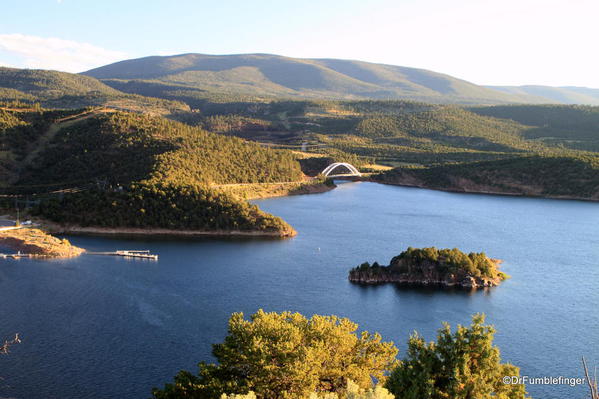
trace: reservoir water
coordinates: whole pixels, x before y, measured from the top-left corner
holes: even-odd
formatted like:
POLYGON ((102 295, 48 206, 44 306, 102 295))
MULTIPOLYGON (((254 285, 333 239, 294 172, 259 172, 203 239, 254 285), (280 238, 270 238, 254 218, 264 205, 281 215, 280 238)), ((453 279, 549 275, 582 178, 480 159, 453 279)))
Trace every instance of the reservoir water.
MULTIPOLYGON (((210 360, 211 344, 223 340, 229 315, 240 310, 248 315, 260 308, 270 311, 292 310, 306 314, 335 314, 351 318, 363 329, 380 332, 386 340, 393 340, 403 353, 410 333, 417 330, 431 341, 443 322, 468 324, 473 313, 484 312, 497 330, 495 343, 500 347, 503 360, 520 366, 522 375, 578 377, 582 375, 580 356, 585 355, 591 365, 599 365, 599 204, 581 202, 448 193, 367 183, 345 183, 327 193, 256 201, 262 209, 285 218, 300 234, 289 240, 161 239, 121 239, 90 237, 68 237, 73 243, 93 251, 124 249, 148 249, 160 255, 159 262, 87 255, 71 260, 0 260, 0 339, 19 332, 23 341, 7 356, 0 356, 0 398, 149 398, 151 388, 169 382, 179 369, 195 370, 199 360, 210 360), (347 282, 348 269, 365 261, 385 263, 407 247, 456 247, 466 251, 485 251, 489 256, 504 259, 503 270, 513 277, 496 288, 471 293, 458 290, 399 288, 394 286, 360 287, 347 282)), ((527 390, 536 399, 586 398, 585 386, 529 385, 527 390)))

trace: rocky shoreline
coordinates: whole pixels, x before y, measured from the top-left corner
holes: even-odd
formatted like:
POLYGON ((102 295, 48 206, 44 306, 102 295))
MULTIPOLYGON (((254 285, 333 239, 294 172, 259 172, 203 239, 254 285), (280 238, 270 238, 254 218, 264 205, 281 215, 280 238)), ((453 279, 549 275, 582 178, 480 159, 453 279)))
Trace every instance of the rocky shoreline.
POLYGON ((29 254, 35 257, 58 258, 68 258, 78 256, 85 252, 85 249, 71 245, 69 241, 65 239, 60 239, 35 228, 21 228, 19 229, 9 230, 0 232, 0 244, 22 254, 29 254))
POLYGON ((502 280, 500 279, 489 279, 471 276, 466 276, 462 278, 453 275, 446 278, 442 278, 431 273, 424 277, 420 277, 412 276, 407 273, 396 273, 390 272, 380 275, 374 275, 367 273, 350 271, 349 281, 360 284, 371 285, 390 283, 409 286, 438 286, 450 288, 453 287, 473 289, 498 286, 502 280))
POLYGON ((380 184, 417 188, 461 194, 472 194, 495 195, 511 197, 540 198, 544 199, 567 200, 594 202, 599 202, 599 196, 587 197, 583 197, 567 195, 548 195, 536 190, 530 190, 521 192, 508 190, 503 190, 494 186, 486 186, 472 183, 464 179, 450 187, 442 187, 429 185, 411 176, 407 175, 395 181, 386 181, 369 177, 362 180, 380 184))
MULTIPOLYGON (((372 265, 365 263, 351 270, 348 276, 350 282, 359 284, 372 285, 391 283, 400 285, 454 287, 469 289, 476 289, 497 286, 509 276, 497 270, 500 260, 489 258, 482 254, 464 254, 457 250, 435 250, 442 255, 436 254, 430 258, 425 258, 419 253, 415 256, 405 255, 409 250, 393 258, 389 266, 380 266, 376 262, 372 265), (453 260, 448 259, 447 252, 454 251, 462 255, 460 259, 464 267, 456 266, 453 260), (486 272, 482 273, 474 267, 475 263, 481 264, 486 272), (474 258, 475 262, 469 260, 474 258)), ((431 247, 415 251, 422 251, 433 250, 431 247)))
POLYGON ((220 237, 226 236, 237 237, 274 237, 283 238, 296 236, 297 232, 293 229, 282 231, 252 231, 230 230, 185 230, 158 228, 137 228, 119 227, 115 228, 87 226, 67 225, 58 224, 46 221, 42 223, 46 229, 54 234, 95 235, 126 236, 168 236, 203 237, 217 236, 220 237))
MULTIPOLYGON (((40 223, 45 230, 53 234, 124 236, 163 236, 196 237, 260 237, 289 238, 297 235, 297 231, 290 226, 289 229, 279 231, 269 230, 253 230, 249 231, 239 230, 185 230, 179 229, 157 228, 113 227, 83 226, 69 224, 62 224, 37 218, 36 222, 40 223)), ((335 184, 327 184, 320 182, 298 182, 296 183, 277 183, 256 185, 260 188, 255 192, 251 184, 238 184, 224 185, 221 189, 246 200, 296 195, 316 194, 329 191, 335 188, 335 184)))

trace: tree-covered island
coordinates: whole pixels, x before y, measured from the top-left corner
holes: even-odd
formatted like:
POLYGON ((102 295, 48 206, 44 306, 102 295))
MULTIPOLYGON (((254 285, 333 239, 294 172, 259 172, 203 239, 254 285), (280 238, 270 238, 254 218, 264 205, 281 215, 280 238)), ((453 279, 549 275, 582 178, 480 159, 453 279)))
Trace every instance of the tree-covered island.
POLYGON ((356 283, 369 284, 392 283, 411 285, 437 285, 449 287, 478 288, 497 286, 509 276, 498 270, 499 260, 489 258, 483 253, 471 253, 467 254, 457 249, 439 249, 432 247, 419 249, 410 247, 399 255, 392 258, 389 266, 382 266, 375 262, 371 265, 367 262, 350 270, 349 275, 349 281, 356 283))

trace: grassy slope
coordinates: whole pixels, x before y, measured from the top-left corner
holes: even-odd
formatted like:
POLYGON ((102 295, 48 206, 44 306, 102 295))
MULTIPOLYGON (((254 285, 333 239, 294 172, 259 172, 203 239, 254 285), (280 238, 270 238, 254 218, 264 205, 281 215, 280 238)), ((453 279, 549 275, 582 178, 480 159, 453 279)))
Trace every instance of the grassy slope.
POLYGON ((399 98, 423 101, 477 104, 486 103, 543 102, 547 100, 533 96, 508 94, 486 88, 446 75, 426 70, 348 60, 324 59, 301 59, 263 54, 249 54, 220 56, 197 54, 184 54, 175 56, 160 57, 156 56, 122 61, 85 72, 86 75, 106 80, 108 84, 123 90, 129 89, 136 93, 147 95, 159 85, 169 86, 168 95, 184 99, 185 92, 191 91, 194 96, 200 96, 202 91, 265 96, 323 98, 399 98), (123 81, 135 80, 135 85, 126 86, 123 81))

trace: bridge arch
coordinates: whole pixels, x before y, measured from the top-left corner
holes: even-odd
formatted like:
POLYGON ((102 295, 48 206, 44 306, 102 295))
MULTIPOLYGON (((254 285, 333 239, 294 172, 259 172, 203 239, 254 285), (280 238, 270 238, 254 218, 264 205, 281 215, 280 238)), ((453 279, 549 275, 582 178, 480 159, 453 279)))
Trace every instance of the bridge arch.
POLYGON ((321 173, 322 175, 327 176, 361 176, 361 173, 352 165, 348 163, 340 162, 336 162, 326 167, 321 173), (331 175, 331 171, 341 166, 342 166, 346 168, 351 172, 348 174, 331 175))

